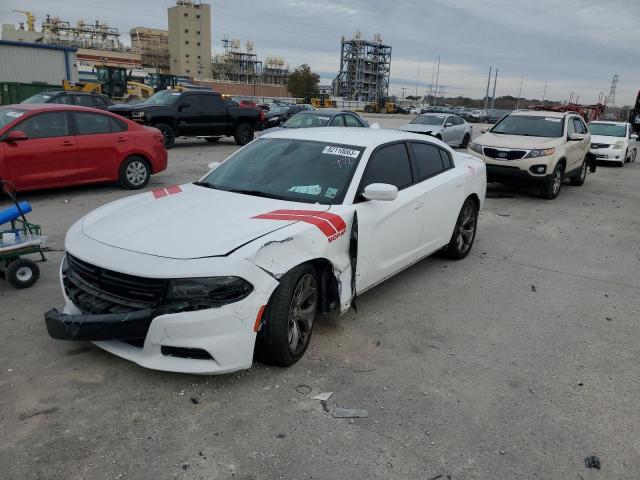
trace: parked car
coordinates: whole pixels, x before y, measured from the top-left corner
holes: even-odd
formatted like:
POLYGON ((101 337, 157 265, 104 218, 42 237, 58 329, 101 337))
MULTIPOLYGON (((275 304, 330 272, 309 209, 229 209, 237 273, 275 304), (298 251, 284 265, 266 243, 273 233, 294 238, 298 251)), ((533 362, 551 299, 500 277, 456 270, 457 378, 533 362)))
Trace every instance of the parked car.
POLYGON ((103 94, 80 92, 76 91, 54 90, 46 90, 30 97, 22 101, 21 104, 38 104, 49 103, 82 106, 96 108, 103 110, 107 109, 114 104, 109 97, 103 94))
POLYGON ((214 375, 251 367, 254 356, 272 365, 289 366, 301 358, 308 347, 316 316, 334 309, 344 314, 358 295, 441 248, 452 259, 462 259, 470 252, 476 233, 478 214, 484 201, 486 187, 485 164, 467 154, 458 153, 430 137, 383 129, 287 128, 264 136, 238 151, 197 182, 144 193, 103 206, 76 222, 67 233, 61 275, 65 307, 62 312, 53 309, 45 313, 47 330, 53 338, 94 341, 101 348, 151 369, 214 375))
POLYGON ((473 135, 472 126, 459 116, 434 113, 427 113, 419 116, 414 119, 409 123, 399 127, 399 130, 433 136, 452 146, 458 146, 466 149, 473 135))
POLYGON ((306 105, 288 105, 282 104, 280 105, 274 105, 265 116, 265 120, 266 128, 281 126, 285 122, 294 115, 303 111, 310 110, 306 105))
POLYGON ((281 126, 269 128, 261 134, 265 134, 285 128, 303 128, 331 126, 344 127, 369 127, 368 123, 364 119, 354 112, 346 110, 322 109, 320 110, 308 110, 302 111, 294 115, 281 126))
POLYGON ((600 161, 613 162, 617 163, 620 168, 628 161, 634 162, 637 155, 637 145, 638 135, 634 132, 630 123, 626 122, 592 121, 587 126, 591 134, 590 152, 600 161))
POLYGON ((130 119, 139 124, 153 126, 163 133, 165 147, 169 149, 174 145, 176 136, 193 137, 203 137, 210 142, 216 142, 223 136, 232 136, 238 145, 245 145, 254 139, 254 131, 263 129, 264 113, 261 109, 226 105, 220 94, 209 89, 195 90, 176 90, 159 91, 141 103, 134 105, 121 104, 110 107, 109 111, 130 119))
POLYGON ((147 184, 151 175, 165 170, 167 165, 167 153, 163 145, 162 135, 157 129, 142 126, 113 114, 89 108, 54 104, 19 104, 0 107, 0 179, 12 181, 17 191, 23 191, 92 183, 118 181, 123 188, 140 189, 147 184))
POLYGON ((520 110, 508 114, 484 134, 474 140, 470 145, 471 151, 486 163, 488 180, 506 183, 516 181, 538 184, 543 197, 549 199, 558 197, 564 179, 568 178, 573 185, 580 186, 586 180, 591 135, 582 118, 578 114, 543 111, 520 110))

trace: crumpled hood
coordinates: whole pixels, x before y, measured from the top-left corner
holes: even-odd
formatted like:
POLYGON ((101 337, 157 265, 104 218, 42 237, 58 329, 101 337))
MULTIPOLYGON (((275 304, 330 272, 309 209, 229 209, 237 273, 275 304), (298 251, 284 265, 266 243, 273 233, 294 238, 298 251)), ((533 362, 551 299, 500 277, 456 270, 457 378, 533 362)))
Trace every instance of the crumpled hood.
POLYGON ((269 233, 294 223, 299 220, 253 218, 276 210, 293 209, 326 211, 328 206, 284 201, 228 192, 187 184, 148 191, 108 204, 95 210, 84 217, 82 224, 83 233, 98 242, 118 248, 145 254, 169 258, 186 259, 226 255, 241 246, 269 233))
POLYGON ((542 149, 560 146, 564 141, 563 137, 556 138, 520 136, 515 135, 495 134, 488 131, 472 141, 483 146, 487 146, 499 148, 526 149, 542 149))
POLYGON ((398 130, 409 132, 420 133, 429 133, 438 130, 440 130, 440 126, 436 125, 411 124, 410 124, 406 124, 398 128, 398 130))

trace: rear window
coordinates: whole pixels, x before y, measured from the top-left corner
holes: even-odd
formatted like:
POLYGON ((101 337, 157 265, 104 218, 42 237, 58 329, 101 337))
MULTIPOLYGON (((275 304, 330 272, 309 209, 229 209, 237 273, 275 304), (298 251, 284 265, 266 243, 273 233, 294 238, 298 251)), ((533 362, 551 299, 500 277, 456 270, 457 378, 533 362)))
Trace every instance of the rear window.
POLYGON ((3 108, 0 111, 0 128, 2 128, 9 124, 15 120, 23 116, 25 112, 25 110, 16 109, 12 108, 11 109, 3 108))
POLYGON ((563 127, 564 123, 562 118, 539 116, 513 115, 507 115, 493 127, 489 131, 496 134, 556 138, 563 136, 563 127))
POLYGON ((42 92, 44 93, 39 93, 28 98, 22 101, 21 103, 26 104, 43 103, 47 103, 53 98, 54 94, 50 93, 42 92))

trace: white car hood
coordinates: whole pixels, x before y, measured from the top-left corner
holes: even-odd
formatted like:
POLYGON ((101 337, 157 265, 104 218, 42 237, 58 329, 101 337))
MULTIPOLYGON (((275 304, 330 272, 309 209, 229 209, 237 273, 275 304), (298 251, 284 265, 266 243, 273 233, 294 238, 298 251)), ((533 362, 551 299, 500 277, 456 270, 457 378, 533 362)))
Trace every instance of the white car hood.
POLYGON ((295 209, 325 211, 330 207, 325 205, 291 202, 228 192, 187 184, 180 186, 162 188, 129 197, 106 205, 93 211, 84 217, 82 224, 83 233, 94 240, 107 245, 125 250, 167 258, 188 259, 225 255, 247 243, 296 222, 298 220, 270 219, 257 219, 253 217, 281 209, 295 209))
POLYGON ((563 138, 536 137, 534 136, 529 137, 525 136, 498 134, 488 132, 473 140, 474 142, 483 146, 502 148, 524 149, 541 148, 550 148, 558 146, 564 142, 563 138))
POLYGON ((617 137, 598 135, 593 135, 592 133, 591 138, 591 143, 604 144, 606 144, 613 145, 619 141, 623 141, 623 142, 627 139, 624 137, 617 137))
POLYGON ((409 132, 420 133, 427 133, 441 129, 441 127, 437 125, 412 124, 406 124, 398 128, 398 130, 409 132))

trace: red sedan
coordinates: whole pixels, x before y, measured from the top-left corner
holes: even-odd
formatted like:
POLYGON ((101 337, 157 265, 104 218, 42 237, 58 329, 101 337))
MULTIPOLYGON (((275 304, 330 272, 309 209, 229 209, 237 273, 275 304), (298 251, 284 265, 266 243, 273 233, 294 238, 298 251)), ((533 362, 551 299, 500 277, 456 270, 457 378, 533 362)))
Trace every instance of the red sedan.
POLYGON ((0 179, 12 181, 18 191, 22 191, 103 182, 118 181, 123 188, 140 189, 147 184, 151 175, 165 170, 167 166, 167 153, 164 147, 162 133, 157 129, 140 125, 111 113, 90 108, 66 105, 46 104, 21 104, 0 107, 0 179))

